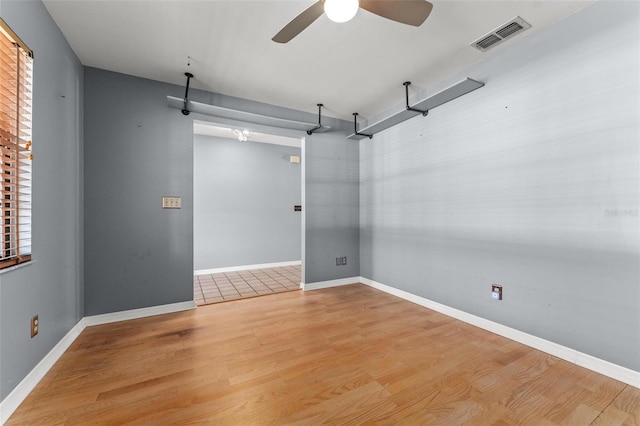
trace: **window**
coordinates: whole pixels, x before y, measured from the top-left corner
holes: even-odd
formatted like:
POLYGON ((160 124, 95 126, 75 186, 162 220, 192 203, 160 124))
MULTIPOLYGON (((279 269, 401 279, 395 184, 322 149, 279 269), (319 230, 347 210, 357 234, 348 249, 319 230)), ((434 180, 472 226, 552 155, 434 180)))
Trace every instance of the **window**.
POLYGON ((32 78, 33 54, 8 26, 4 21, 0 18, 0 147, 1 213, 0 269, 2 269, 31 260, 31 181, 32 171, 31 136, 32 78))

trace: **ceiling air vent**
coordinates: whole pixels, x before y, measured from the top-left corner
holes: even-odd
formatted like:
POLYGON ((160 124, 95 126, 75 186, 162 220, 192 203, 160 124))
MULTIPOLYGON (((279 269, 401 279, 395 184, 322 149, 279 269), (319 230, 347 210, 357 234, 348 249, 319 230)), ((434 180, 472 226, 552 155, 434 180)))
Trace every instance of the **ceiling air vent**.
POLYGON ((493 47, 511 37, 531 27, 531 25, 519 17, 517 17, 502 25, 489 33, 484 35, 472 43, 471 46, 483 52, 493 47))

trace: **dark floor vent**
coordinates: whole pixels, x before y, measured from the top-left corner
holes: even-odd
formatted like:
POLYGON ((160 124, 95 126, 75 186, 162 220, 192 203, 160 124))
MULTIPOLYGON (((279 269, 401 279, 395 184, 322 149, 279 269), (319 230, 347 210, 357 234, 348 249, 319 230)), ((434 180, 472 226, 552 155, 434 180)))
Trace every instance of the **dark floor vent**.
POLYGON ((513 36, 531 27, 531 25, 519 17, 517 17, 502 25, 490 33, 484 35, 472 43, 471 46, 483 52, 513 36))

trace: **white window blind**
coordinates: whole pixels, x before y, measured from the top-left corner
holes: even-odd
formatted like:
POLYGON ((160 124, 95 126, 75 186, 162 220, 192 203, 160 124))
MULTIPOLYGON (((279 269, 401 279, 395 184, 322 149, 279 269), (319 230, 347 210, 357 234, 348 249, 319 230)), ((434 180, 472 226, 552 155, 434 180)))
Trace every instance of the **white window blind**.
POLYGON ((31 188, 32 166, 31 142, 33 53, 16 35, 4 21, 0 19, 0 147, 1 211, 2 225, 0 247, 0 269, 2 269, 31 260, 31 188))

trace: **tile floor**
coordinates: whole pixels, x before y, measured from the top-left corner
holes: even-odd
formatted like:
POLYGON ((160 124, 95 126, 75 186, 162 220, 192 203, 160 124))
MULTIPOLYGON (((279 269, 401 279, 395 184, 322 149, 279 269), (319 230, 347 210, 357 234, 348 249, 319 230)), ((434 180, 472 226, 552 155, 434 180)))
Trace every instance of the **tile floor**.
POLYGON ((279 267, 202 275, 194 275, 194 297, 196 305, 202 305, 215 303, 295 290, 300 290, 301 265, 279 267))

